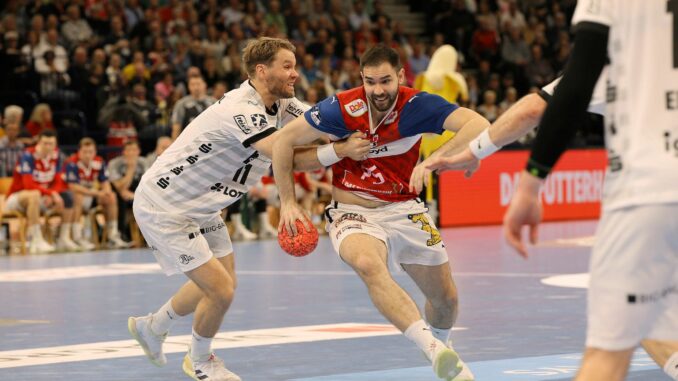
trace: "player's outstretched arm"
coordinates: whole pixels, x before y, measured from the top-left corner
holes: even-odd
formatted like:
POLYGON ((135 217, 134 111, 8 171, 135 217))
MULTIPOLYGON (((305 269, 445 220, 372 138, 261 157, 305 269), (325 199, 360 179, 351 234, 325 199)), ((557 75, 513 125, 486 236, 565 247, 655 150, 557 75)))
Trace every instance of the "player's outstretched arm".
POLYGON ((576 131, 575 127, 577 119, 586 112, 595 85, 605 64, 607 51, 609 29, 603 25, 592 23, 579 23, 573 52, 562 79, 542 117, 540 128, 532 148, 531 156, 521 178, 504 221, 506 239, 523 256, 527 255, 520 236, 521 225, 529 225, 532 232, 531 240, 536 243, 536 228, 541 216, 539 197, 539 189, 542 181, 548 174, 566 148, 569 141, 576 131))
POLYGON ((450 114, 445 120, 443 124, 443 128, 456 133, 453 139, 448 141, 414 169, 410 179, 410 184, 409 188, 411 192, 420 193, 425 181, 429 182, 431 170, 428 167, 433 161, 439 158, 451 156, 463 150, 468 144, 475 137, 490 126, 489 121, 476 112, 466 108, 459 108, 450 114))
POLYGON ((522 229, 524 225, 528 225, 530 244, 536 244, 538 236, 538 226, 542 217, 542 207, 538 197, 541 185, 541 180, 523 171, 515 193, 504 217, 503 226, 503 230, 505 238, 511 247, 513 247, 522 257, 527 258, 528 254, 522 238, 522 229))
POLYGON ((428 169, 436 171, 455 170, 465 170, 468 178, 479 167, 480 161, 505 145, 511 143, 524 136, 537 125, 547 105, 545 101, 539 94, 534 93, 525 96, 503 114, 490 126, 488 130, 470 142, 468 146, 461 152, 448 157, 441 157, 430 162, 428 169))

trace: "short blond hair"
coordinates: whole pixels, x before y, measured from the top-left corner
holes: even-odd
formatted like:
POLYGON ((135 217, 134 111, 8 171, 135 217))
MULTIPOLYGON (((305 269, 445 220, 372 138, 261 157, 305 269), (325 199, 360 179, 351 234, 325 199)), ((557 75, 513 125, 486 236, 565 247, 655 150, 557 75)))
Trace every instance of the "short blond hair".
POLYGON ((6 123, 10 123, 14 121, 21 124, 21 120, 23 116, 24 111, 22 107, 15 105, 8 105, 4 110, 4 118, 6 123))
POLYGON ((266 37, 262 37, 250 41, 244 49, 242 60, 248 75, 251 79, 254 77, 256 70, 256 65, 263 64, 269 66, 274 59, 279 50, 284 49, 288 50, 294 53, 296 49, 294 45, 285 39, 266 37))

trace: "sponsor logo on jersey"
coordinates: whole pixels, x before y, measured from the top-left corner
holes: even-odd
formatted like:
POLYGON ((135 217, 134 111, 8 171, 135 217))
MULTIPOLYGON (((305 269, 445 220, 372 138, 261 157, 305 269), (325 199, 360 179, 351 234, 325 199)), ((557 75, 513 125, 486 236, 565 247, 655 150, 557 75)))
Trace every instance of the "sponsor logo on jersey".
POLYGON ((426 244, 428 247, 433 246, 441 242, 440 232, 431 225, 428 219, 424 213, 420 213, 416 214, 411 214, 407 216, 413 223, 417 224, 421 224, 421 230, 430 234, 430 238, 427 239, 426 244))
POLYGON ((356 229, 360 230, 364 228, 363 227, 361 224, 352 224, 350 225, 344 226, 335 234, 335 238, 338 239, 340 238, 342 234, 349 230, 356 229))
POLYGON ((223 193, 225 195, 234 198, 239 198, 243 196, 244 192, 232 188, 221 183, 217 183, 211 186, 210 187, 210 191, 219 193, 223 193))
POLYGON ((316 105, 311 109, 310 116, 313 122, 317 125, 318 125, 321 123, 321 119, 318 105, 316 105))
POLYGON ((304 111, 293 102, 292 102, 287 106, 286 111, 289 113, 297 117, 301 115, 303 112, 304 111))
POLYGON ((361 99, 357 99, 345 105, 344 107, 349 114, 350 115, 354 117, 358 117, 362 115, 366 112, 367 112, 367 106, 365 102, 361 99))
POLYGON ((356 213, 344 213, 340 218, 335 221, 335 226, 337 226, 344 221, 356 221, 364 223, 368 222, 365 218, 365 217, 360 214, 356 213))
POLYGON ((387 125, 392 123, 396 120, 398 116, 398 112, 397 110, 393 110, 386 118, 384 121, 384 125, 387 125))
POLYGON ((387 153, 388 151, 388 146, 379 146, 381 147, 376 147, 370 150, 369 153, 370 155, 374 155, 376 156, 382 153, 387 153))
POLYGON ((266 116, 262 114, 251 114, 250 117, 253 126, 260 130, 261 130, 269 125, 268 124, 266 116))
POLYGON ((236 124, 245 134, 249 134, 251 133, 251 129, 247 126, 247 120, 245 116, 241 114, 234 116, 234 120, 236 124))

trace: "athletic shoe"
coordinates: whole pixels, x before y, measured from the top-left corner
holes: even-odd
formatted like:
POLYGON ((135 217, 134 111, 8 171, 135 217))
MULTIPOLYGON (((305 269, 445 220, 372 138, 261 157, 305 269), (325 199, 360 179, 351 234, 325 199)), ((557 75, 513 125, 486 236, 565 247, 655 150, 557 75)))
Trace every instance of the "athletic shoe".
POLYGON ((43 239, 33 238, 29 244, 29 254, 35 254, 50 253, 55 251, 55 247, 43 239))
POLYGON ((225 368, 224 362, 212 353, 206 361, 192 361, 189 350, 184 359, 182 368, 188 376, 197 381, 241 381, 241 378, 232 372, 225 368))
POLYGON ((93 250, 97 247, 93 243, 86 239, 83 238, 78 240, 74 240, 74 242, 82 249, 80 250, 88 251, 93 250))
POLYGON ((65 238, 60 238, 57 242, 57 249, 60 251, 70 252, 77 251, 81 250, 81 247, 68 237, 63 237, 65 238))
POLYGON ((431 358, 433 370, 437 377, 448 381, 455 380, 453 379, 462 372, 462 366, 458 354, 453 350, 447 347, 439 340, 434 340, 431 345, 428 355, 430 360, 431 358))
POLYGON ((119 249, 130 248, 133 244, 134 243, 124 241, 119 235, 115 235, 110 237, 107 239, 107 247, 113 249, 119 249))
POLYGON ((160 367, 165 365, 167 361, 165 354, 163 353, 162 346, 167 336, 167 332, 160 336, 151 331, 152 314, 149 315, 141 317, 129 317, 128 322, 128 329, 133 338, 137 341, 150 361, 155 365, 160 367))

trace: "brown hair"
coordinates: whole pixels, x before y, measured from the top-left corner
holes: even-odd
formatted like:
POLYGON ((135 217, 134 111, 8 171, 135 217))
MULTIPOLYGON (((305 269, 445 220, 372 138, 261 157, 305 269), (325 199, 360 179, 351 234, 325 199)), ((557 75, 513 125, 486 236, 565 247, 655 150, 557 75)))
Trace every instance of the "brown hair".
POLYGON ((81 148, 87 146, 96 146, 96 142, 91 138, 87 137, 80 139, 78 147, 81 148))
POLYGON ((296 50, 293 44, 285 39, 266 37, 262 37, 255 40, 251 40, 244 49, 242 60, 248 75, 250 78, 254 77, 256 69, 256 65, 261 64, 270 65, 279 50, 284 49, 288 50, 294 53, 296 50))
POLYGON ((360 59, 360 70, 362 71, 366 65, 371 67, 378 66, 385 62, 387 62, 398 71, 402 68, 402 67, 399 55, 397 51, 383 44, 378 44, 365 52, 360 59))

